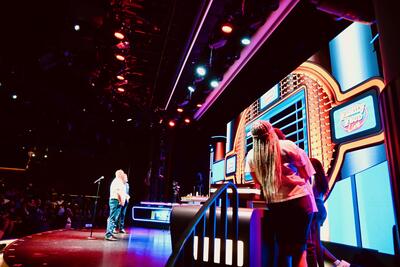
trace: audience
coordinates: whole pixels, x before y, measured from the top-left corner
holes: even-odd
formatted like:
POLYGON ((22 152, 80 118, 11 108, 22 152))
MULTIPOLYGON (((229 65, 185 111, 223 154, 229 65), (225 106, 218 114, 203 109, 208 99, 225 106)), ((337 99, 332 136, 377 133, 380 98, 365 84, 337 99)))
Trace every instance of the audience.
MULTIPOLYGON (((55 229, 68 228, 82 228, 87 224, 92 222, 92 215, 94 204, 94 197, 72 196, 57 193, 54 189, 42 194, 37 191, 33 184, 29 183, 24 187, 10 185, 0 179, 0 240, 12 238, 16 238, 31 234, 55 229)), ((96 221, 101 222, 108 209, 107 204, 98 203, 101 208, 96 216, 96 221)))

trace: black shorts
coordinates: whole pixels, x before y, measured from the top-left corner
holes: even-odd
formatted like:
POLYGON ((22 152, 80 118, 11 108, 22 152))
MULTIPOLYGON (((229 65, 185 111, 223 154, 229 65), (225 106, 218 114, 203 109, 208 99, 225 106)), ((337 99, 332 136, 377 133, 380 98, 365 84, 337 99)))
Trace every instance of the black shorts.
POLYGON ((270 225, 279 249, 279 252, 287 255, 297 255, 305 250, 307 238, 309 234, 310 226, 313 214, 312 209, 312 204, 310 196, 304 196, 299 198, 277 203, 272 203, 268 205, 270 214, 270 225))

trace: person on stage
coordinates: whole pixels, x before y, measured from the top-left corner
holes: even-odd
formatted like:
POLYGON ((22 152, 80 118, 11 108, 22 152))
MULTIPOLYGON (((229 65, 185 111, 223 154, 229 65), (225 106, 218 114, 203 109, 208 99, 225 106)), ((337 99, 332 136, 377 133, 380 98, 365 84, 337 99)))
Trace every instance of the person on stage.
POLYGON ((110 212, 109 216, 107 220, 107 227, 105 235, 105 240, 112 241, 118 240, 113 234, 116 228, 121 212, 122 208, 125 204, 129 196, 126 191, 127 177, 123 170, 120 169, 115 172, 115 177, 112 182, 110 186, 110 191, 109 206, 110 212))
POLYGON ((125 234, 126 234, 126 231, 124 226, 125 218, 126 213, 129 202, 130 196, 129 191, 129 187, 128 178, 127 174, 124 174, 124 183, 126 195, 125 194, 126 198, 124 205, 121 208, 120 214, 117 227, 118 227, 118 231, 115 229, 113 233, 116 234, 120 233, 125 234))
POLYGON ((271 124, 266 121, 256 121, 253 125, 251 131, 253 139, 253 148, 249 151, 246 161, 246 172, 250 172, 256 183, 260 184, 268 206, 271 222, 272 230, 277 242, 279 266, 284 266, 303 267, 307 266, 306 255, 306 242, 314 209, 315 200, 306 183, 315 172, 309 160, 292 141, 286 140, 279 140, 271 124))

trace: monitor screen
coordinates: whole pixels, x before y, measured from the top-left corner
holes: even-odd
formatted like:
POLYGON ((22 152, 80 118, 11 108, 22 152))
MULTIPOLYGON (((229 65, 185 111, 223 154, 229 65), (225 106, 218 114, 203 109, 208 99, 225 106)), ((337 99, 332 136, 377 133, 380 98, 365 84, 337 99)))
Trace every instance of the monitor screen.
POLYGON ((224 172, 225 174, 224 165, 225 161, 223 160, 219 160, 221 161, 214 162, 212 165, 212 176, 211 183, 217 183, 215 182, 223 181, 225 177, 224 172))
POLYGON ((333 139, 335 143, 341 143, 349 140, 353 141, 358 138, 374 133, 379 132, 381 129, 380 124, 377 95, 376 90, 371 90, 361 95, 346 103, 336 107, 331 110, 331 118, 333 121, 331 124, 333 135, 333 139))
POLYGON ((236 173, 237 157, 236 155, 231 155, 233 156, 228 156, 226 159, 226 168, 225 172, 226 176, 230 176, 236 173))

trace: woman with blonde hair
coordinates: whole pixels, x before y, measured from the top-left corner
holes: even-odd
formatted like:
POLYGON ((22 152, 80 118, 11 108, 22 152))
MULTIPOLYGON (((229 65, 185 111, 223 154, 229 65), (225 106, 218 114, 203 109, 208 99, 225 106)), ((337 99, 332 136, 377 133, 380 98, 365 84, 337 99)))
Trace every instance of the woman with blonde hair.
POLYGON ((270 218, 272 230, 277 244, 278 252, 278 266, 287 266, 302 267, 307 266, 306 255, 306 243, 313 212, 315 211, 315 205, 314 198, 307 182, 315 172, 307 156, 291 140, 279 140, 271 124, 266 121, 255 121, 252 126, 251 132, 253 139, 253 148, 248 153, 246 163, 246 171, 251 174, 256 183, 260 184, 269 210, 268 215, 270 218))

